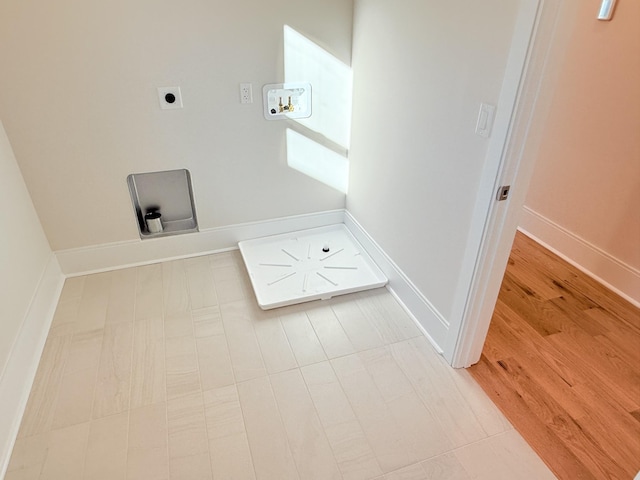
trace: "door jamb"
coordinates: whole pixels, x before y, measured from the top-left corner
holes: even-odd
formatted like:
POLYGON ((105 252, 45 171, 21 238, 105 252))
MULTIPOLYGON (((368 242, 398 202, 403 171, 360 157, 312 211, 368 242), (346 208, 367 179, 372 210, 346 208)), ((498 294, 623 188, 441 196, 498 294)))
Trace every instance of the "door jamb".
POLYGON ((479 361, 493 312, 530 180, 541 135, 541 123, 537 119, 546 116, 550 104, 552 88, 547 88, 551 48, 567 32, 557 32, 561 0, 528 0, 522 8, 516 25, 500 102, 505 104, 503 108, 511 106, 507 121, 508 125, 505 137, 490 145, 487 157, 498 164, 485 169, 474 212, 472 229, 463 261, 463 274, 456 290, 455 310, 443 352, 444 359, 455 368, 467 367, 479 361), (496 201, 495 194, 499 186, 511 184, 510 198, 502 202, 496 201))

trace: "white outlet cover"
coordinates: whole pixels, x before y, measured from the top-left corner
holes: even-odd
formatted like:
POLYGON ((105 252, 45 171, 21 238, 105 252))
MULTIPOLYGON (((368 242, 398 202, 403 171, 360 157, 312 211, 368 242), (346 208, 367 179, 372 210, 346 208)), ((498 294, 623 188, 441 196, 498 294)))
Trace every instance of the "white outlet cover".
POLYGON ((171 87, 157 87, 159 101, 161 109, 179 109, 183 108, 182 98, 181 95, 181 91, 179 86, 175 86, 171 87))
POLYGON ((252 84, 250 83, 240 83, 240 103, 245 104, 249 104, 253 103, 252 84), (246 91, 246 96, 245 94, 246 91))

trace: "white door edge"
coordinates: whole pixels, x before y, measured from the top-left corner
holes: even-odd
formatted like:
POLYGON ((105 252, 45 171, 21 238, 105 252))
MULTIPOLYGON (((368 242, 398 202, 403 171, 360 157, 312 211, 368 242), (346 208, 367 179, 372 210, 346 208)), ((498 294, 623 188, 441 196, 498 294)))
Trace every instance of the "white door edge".
POLYGON ((447 340, 443 348, 443 355, 449 364, 456 368, 467 367, 477 362, 480 357, 495 305, 535 161, 535 155, 524 155, 525 147, 539 142, 531 132, 534 114, 540 114, 541 109, 548 108, 549 99, 541 103, 539 96, 546 70, 550 47, 556 37, 556 26, 561 0, 524 0, 515 28, 492 138, 488 148, 487 161, 476 203, 471 231, 464 257, 462 271, 458 285, 447 340), (512 185, 509 200, 496 202, 495 195, 499 186, 506 183, 512 185))

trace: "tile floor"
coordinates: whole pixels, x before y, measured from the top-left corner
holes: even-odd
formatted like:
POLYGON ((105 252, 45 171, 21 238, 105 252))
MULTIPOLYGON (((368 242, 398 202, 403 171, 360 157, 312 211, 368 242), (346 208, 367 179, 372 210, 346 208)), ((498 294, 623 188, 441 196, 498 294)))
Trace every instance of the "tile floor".
POLYGON ((464 370, 453 370, 441 359, 386 289, 264 312, 257 308, 239 253, 231 252, 69 279, 65 284, 5 480, 71 479, 299 480, 544 479, 554 477, 464 370))

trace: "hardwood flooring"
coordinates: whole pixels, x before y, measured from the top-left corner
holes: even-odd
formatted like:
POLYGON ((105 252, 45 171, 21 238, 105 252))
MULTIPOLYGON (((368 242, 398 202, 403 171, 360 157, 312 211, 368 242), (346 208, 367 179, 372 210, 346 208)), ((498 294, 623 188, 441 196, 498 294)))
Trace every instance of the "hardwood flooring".
POLYGON ((489 396, 559 479, 632 479, 640 469, 640 310, 518 231, 480 362, 468 370, 489 396))

